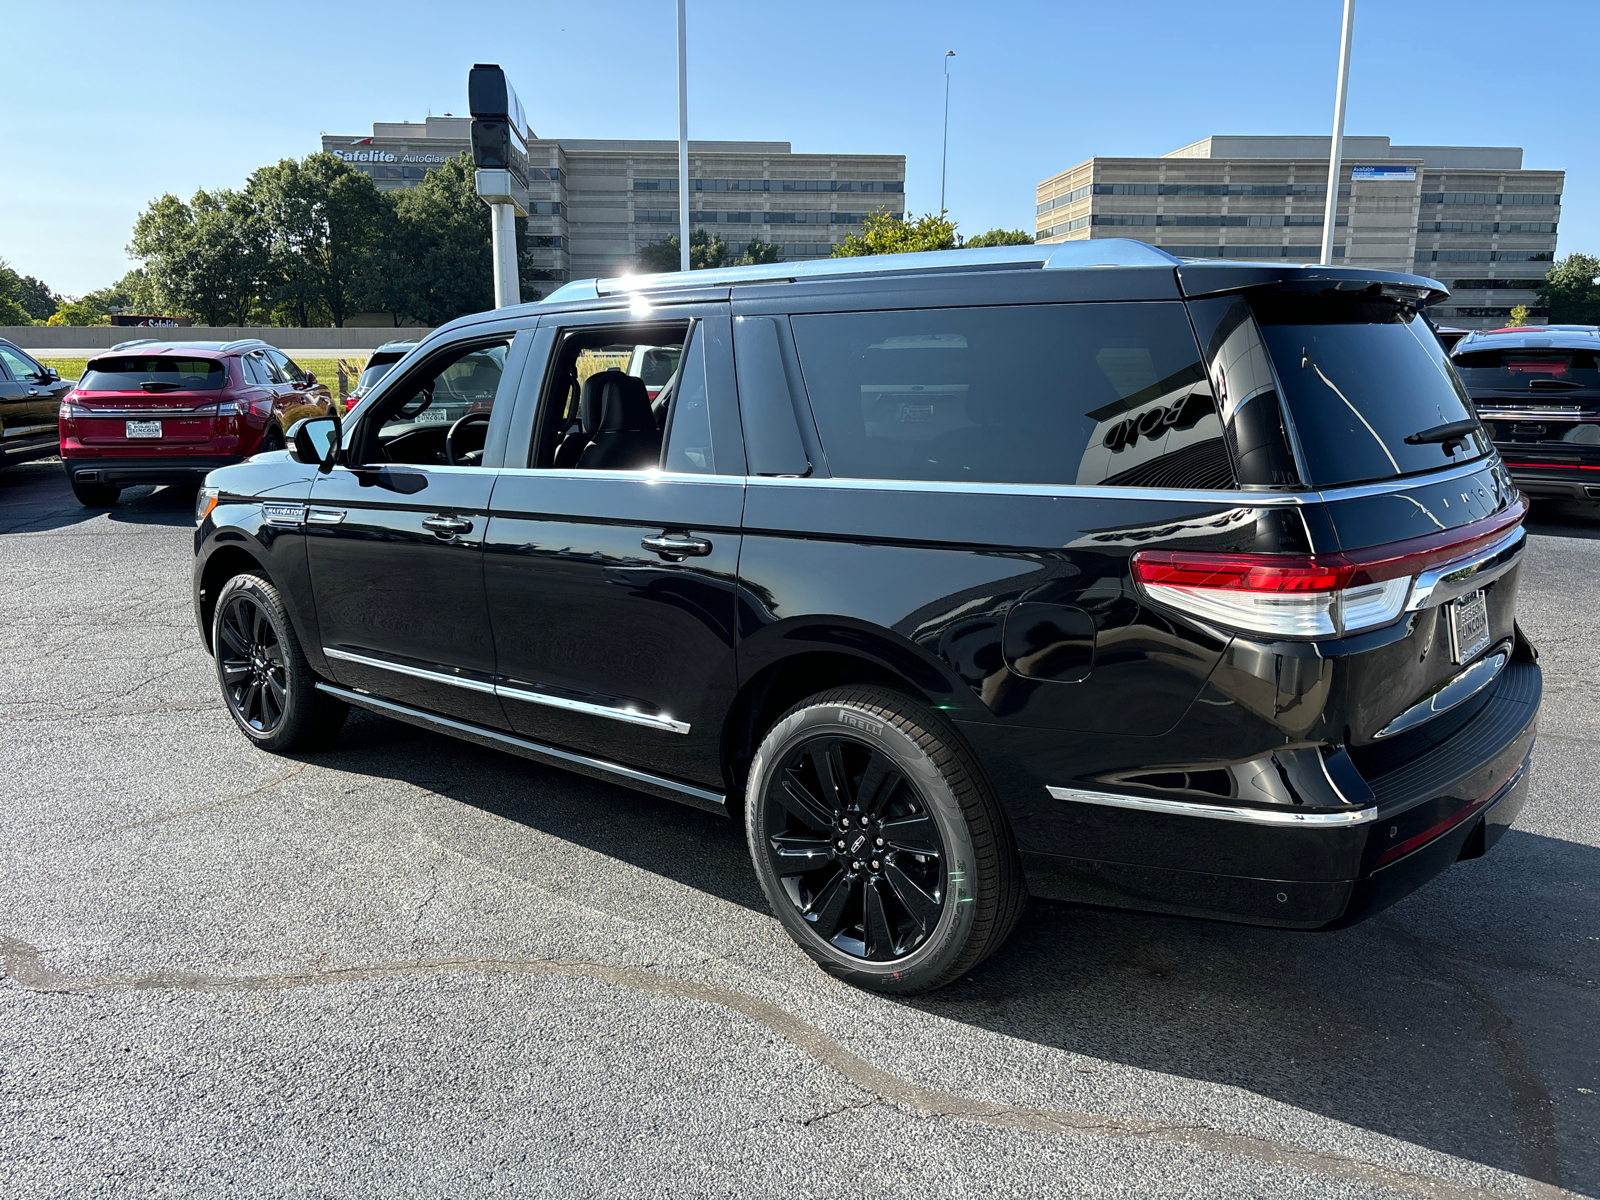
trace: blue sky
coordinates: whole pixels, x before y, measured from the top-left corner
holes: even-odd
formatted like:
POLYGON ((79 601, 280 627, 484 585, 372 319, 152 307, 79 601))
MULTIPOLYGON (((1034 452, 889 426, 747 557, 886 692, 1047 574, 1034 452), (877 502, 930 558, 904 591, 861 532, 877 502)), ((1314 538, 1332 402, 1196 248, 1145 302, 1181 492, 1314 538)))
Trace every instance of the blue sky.
MULTIPOLYGON (((372 122, 464 112, 467 69, 478 60, 506 65, 541 137, 675 137, 674 3, 347 3, 169 4, 85 3, 17 4, 6 17, 9 67, 0 77, 0 259, 73 295, 112 282, 131 265, 123 252, 136 212, 158 194, 240 184, 257 165, 318 150, 320 133, 368 133, 372 122)), ((947 207, 964 232, 1032 225, 1035 183, 1092 155, 1157 155, 1209 134, 1325 133, 1330 128, 1341 0, 1120 0, 1116 3, 958 3, 778 5, 689 0, 691 138, 789 140, 797 151, 905 153, 909 209, 938 208, 943 52, 954 49, 947 207)), ((1596 0, 1544 0, 1531 21, 1503 2, 1358 0, 1347 132, 1421 144, 1460 143, 1523 146, 1526 166, 1567 170, 1559 252, 1600 252, 1600 174, 1594 56, 1600 13, 1596 0)))

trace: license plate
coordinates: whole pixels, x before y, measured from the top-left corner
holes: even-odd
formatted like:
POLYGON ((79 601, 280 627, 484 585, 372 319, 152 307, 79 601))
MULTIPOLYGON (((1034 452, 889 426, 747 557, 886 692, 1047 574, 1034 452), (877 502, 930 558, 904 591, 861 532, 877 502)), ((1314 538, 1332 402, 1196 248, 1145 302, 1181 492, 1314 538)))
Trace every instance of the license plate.
POLYGON ((1488 645, 1490 638, 1489 622, 1485 594, 1481 589, 1453 601, 1449 606, 1449 625, 1454 663, 1461 664, 1468 662, 1488 645))
POLYGON ((125 425, 127 438, 160 438, 162 434, 162 424, 159 420, 145 421, 128 420, 125 425))

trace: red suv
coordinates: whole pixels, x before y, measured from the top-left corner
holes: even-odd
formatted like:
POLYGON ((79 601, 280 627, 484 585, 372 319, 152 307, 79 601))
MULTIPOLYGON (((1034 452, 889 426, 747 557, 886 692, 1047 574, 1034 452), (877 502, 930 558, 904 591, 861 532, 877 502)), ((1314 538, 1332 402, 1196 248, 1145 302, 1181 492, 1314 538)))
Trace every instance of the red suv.
POLYGON ((256 339, 231 342, 172 343, 151 341, 125 342, 89 362, 76 388, 64 397, 59 412, 61 456, 76 497, 86 506, 114 505, 122 487, 146 483, 199 482, 211 470, 265 451, 285 449, 286 412, 309 403, 326 407, 326 389, 279 350, 256 339))

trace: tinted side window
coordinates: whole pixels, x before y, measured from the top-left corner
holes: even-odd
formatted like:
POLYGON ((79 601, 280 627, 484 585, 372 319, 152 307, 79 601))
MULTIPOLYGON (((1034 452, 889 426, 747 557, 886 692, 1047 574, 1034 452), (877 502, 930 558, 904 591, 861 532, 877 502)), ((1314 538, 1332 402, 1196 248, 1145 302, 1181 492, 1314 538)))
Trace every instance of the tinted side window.
POLYGON ((1234 483, 1221 427, 1184 307, 1174 302, 994 307, 794 316, 792 323, 804 377, 830 472, 836 477, 1073 485, 1231 487, 1234 483))
POLYGON ((681 362, 679 379, 672 400, 662 469, 672 472, 713 473, 713 467, 703 331, 697 329, 681 362))

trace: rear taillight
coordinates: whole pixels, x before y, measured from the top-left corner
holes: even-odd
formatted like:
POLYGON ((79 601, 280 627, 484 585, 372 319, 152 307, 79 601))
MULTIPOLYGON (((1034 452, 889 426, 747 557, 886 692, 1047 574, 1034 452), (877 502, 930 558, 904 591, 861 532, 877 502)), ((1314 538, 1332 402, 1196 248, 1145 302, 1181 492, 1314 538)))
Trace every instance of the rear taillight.
POLYGON ((1351 552, 1308 555, 1224 552, 1140 550, 1134 554, 1131 566, 1136 584, 1149 599, 1195 617, 1242 632, 1297 639, 1332 637, 1387 625, 1402 615, 1414 581, 1429 567, 1467 557, 1506 535, 1527 513, 1521 496, 1508 511, 1454 530, 1351 552))

